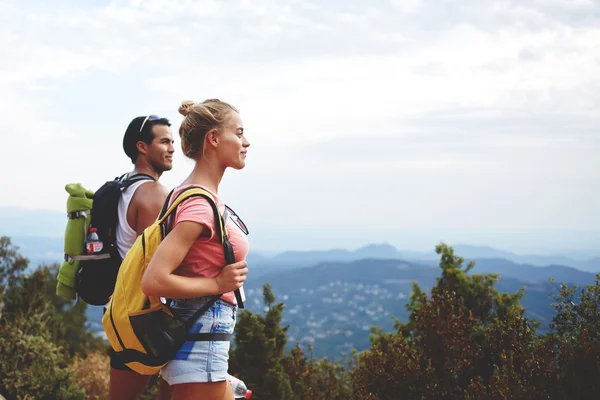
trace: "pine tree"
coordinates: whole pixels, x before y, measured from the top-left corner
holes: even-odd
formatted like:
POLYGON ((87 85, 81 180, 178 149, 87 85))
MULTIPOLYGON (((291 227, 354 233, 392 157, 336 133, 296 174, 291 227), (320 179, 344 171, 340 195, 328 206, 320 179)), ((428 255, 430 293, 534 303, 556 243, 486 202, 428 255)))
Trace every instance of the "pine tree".
POLYGON ((29 261, 18 252, 18 248, 12 245, 10 237, 2 236, 0 239, 0 319, 2 318, 4 302, 8 288, 14 285, 28 265, 29 261))
POLYGON ((600 274, 597 274, 594 284, 588 285, 580 290, 577 286, 569 287, 565 284, 561 285, 558 294, 554 294, 556 314, 550 327, 550 332, 545 339, 556 353, 556 362, 560 369, 560 376, 563 384, 561 395, 572 398, 585 399, 600 399, 600 335, 600 274))
POLYGON ((253 392, 253 398, 259 399, 294 399, 289 379, 283 368, 282 362, 287 341, 286 336, 287 326, 280 327, 284 306, 283 302, 275 304, 275 297, 269 284, 263 286, 263 295, 266 315, 255 314, 247 310, 243 311, 240 315, 236 326, 235 343, 230 360, 230 371, 235 375, 241 378, 253 392))

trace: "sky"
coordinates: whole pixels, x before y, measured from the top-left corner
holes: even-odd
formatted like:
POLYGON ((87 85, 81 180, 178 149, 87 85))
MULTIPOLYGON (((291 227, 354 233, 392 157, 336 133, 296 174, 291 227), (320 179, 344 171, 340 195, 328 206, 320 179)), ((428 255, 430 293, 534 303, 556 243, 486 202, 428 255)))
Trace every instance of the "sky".
MULTIPOLYGON (((67 182, 79 182, 92 189, 133 167, 121 148, 124 130, 132 117, 153 113, 171 119, 177 147, 180 101, 218 98, 239 108, 250 146, 245 170, 226 172, 219 194, 250 226, 250 244, 262 249, 296 249, 353 248, 373 242, 388 242, 400 248, 430 250, 440 241, 485 244, 517 251, 597 250, 600 236, 600 1, 584 0, 435 0, 352 0, 94 1, 56 1, 0 0, 0 130, 3 146, 0 206, 64 212, 67 182)), ((186 178, 194 164, 177 151, 172 169, 160 179, 170 189, 186 178)))

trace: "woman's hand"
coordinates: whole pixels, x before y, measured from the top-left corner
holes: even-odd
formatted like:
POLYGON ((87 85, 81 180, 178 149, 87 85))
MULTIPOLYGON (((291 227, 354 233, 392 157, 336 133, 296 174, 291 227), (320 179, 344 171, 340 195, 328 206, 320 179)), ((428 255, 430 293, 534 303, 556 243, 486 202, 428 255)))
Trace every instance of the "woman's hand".
POLYGON ((246 274, 248 273, 247 262, 244 260, 226 266, 222 269, 220 273, 215 279, 217 283, 219 289, 219 293, 227 293, 235 290, 240 288, 243 284, 246 279, 246 274))

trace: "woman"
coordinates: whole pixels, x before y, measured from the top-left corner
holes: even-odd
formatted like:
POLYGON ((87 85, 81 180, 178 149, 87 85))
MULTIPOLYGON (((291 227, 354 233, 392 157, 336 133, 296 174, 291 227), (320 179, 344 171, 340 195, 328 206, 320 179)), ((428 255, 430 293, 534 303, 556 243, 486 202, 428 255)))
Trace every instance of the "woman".
MULTIPOLYGON (((225 293, 203 316, 196 321, 189 333, 232 333, 235 325, 237 304, 233 290, 239 288, 243 298, 242 286, 247 272, 245 260, 248 252, 248 243, 245 233, 232 218, 227 218, 226 226, 234 252, 236 263, 225 268, 224 251, 217 234, 213 211, 207 200, 201 197, 194 197, 179 205, 173 223, 173 229, 160 245, 152 259, 143 278, 142 286, 145 294, 175 299, 171 305, 185 319, 215 295, 225 293), (214 278, 212 286, 206 284, 205 280, 197 277, 214 278)), ((185 116, 179 130, 183 153, 195 162, 195 167, 181 185, 175 189, 172 198, 188 186, 199 186, 210 192, 217 202, 219 210, 223 215, 225 205, 218 196, 219 185, 227 168, 241 169, 245 167, 246 152, 250 144, 245 138, 241 119, 237 109, 226 103, 213 98, 200 103, 184 102, 178 111, 185 116)), ((174 359, 162 369, 161 375, 173 388, 173 399, 207 398, 233 400, 231 386, 227 384, 229 341, 197 341, 185 343, 174 359)))

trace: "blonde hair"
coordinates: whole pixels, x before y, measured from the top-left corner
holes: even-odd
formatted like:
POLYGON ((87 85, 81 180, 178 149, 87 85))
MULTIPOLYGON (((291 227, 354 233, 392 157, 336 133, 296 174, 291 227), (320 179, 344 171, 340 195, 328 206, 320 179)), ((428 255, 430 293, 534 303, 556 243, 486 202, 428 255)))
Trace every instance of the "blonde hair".
POLYGON ((218 128, 228 121, 232 112, 238 113, 238 110, 229 104, 217 99, 207 99, 201 103, 197 103, 188 100, 183 101, 178 111, 185 117, 180 126, 179 133, 181 140, 182 150, 184 155, 192 159, 196 159, 203 154, 203 145, 207 132, 213 129, 218 128))

